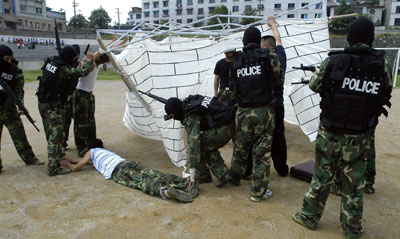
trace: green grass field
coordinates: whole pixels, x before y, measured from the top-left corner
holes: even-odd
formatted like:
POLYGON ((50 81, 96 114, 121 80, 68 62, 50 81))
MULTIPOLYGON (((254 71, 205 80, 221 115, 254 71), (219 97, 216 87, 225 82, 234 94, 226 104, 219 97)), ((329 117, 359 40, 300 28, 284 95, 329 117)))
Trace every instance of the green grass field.
MULTIPOLYGON (((111 69, 107 69, 107 71, 105 71, 102 69, 100 69, 97 80, 119 80, 120 78, 118 74, 114 72, 115 71, 111 69)), ((31 82, 37 80, 37 77, 41 75, 42 73, 42 71, 24 71, 25 82, 31 82)))

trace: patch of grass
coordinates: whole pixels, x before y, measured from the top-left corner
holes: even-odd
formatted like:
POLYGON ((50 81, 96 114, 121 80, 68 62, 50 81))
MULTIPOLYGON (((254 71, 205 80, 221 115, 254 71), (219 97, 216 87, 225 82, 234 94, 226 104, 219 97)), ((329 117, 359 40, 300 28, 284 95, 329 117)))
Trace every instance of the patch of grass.
POLYGON ((396 83, 396 87, 400 87, 400 75, 398 74, 396 83))
MULTIPOLYGON (((120 80, 120 78, 118 74, 112 69, 107 69, 107 71, 105 71, 102 69, 100 69, 98 75, 97 79, 100 80, 120 80)), ((24 71, 25 82, 29 82, 36 81, 38 76, 40 76, 42 75, 42 71, 38 70, 36 71, 24 71)))

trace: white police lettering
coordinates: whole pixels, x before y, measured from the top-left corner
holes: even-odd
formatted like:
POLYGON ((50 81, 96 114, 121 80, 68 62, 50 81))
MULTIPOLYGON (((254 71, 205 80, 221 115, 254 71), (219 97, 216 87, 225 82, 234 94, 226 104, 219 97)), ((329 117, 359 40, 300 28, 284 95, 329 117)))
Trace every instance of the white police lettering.
POLYGON ((201 104, 203 107, 208 108, 209 105, 212 99, 212 97, 205 96, 201 104))
POLYGON ((11 81, 12 80, 12 76, 14 76, 3 72, 1 76, 1 78, 7 80, 11 81))
POLYGON ((260 75, 261 73, 261 66, 257 65, 259 66, 252 66, 244 68, 238 69, 237 70, 237 77, 246 76, 256 75, 260 75))
POLYGON ((46 65, 46 69, 51 72, 55 74, 55 73, 57 69, 57 67, 52 65, 49 63, 46 65))
POLYGON ((352 78, 352 79, 345 77, 343 81, 342 88, 344 89, 346 88, 350 90, 355 91, 363 92, 377 95, 379 90, 380 84, 379 82, 366 81, 362 81, 362 85, 360 85, 361 80, 352 78))

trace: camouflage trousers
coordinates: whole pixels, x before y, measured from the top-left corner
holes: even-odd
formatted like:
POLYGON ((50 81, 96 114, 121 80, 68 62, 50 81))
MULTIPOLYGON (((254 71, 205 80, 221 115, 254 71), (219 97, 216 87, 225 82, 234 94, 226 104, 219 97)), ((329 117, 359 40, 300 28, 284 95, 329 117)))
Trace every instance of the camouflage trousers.
POLYGON ((250 150, 252 153, 252 160, 253 164, 252 173, 252 182, 251 186, 252 196, 260 197, 264 195, 268 187, 270 171, 271 151, 272 138, 274 127, 274 122, 275 118, 273 105, 253 108, 243 108, 239 107, 236 113, 236 127, 232 165, 230 173, 234 180, 239 181, 245 173, 250 150))
POLYGON ((232 91, 230 90, 221 89, 218 93, 217 97, 219 101, 224 102, 232 102, 234 99, 234 95, 232 91))
POLYGON ((125 161, 118 164, 114 170, 112 176, 113 180, 119 184, 132 188, 141 190, 145 193, 152 195, 160 196, 160 189, 164 187, 172 187, 181 190, 185 191, 188 184, 191 178, 182 178, 172 174, 167 174, 150 168, 139 162, 129 161, 125 161))
POLYGON ((303 204, 302 213, 316 223, 318 223, 321 217, 328 197, 335 173, 341 171, 341 206, 340 221, 347 237, 352 238, 358 238, 363 232, 362 228, 363 196, 362 192, 365 186, 366 156, 373 138, 374 131, 370 130, 363 134, 357 135, 335 135, 325 130, 323 126, 320 126, 318 135, 316 141, 315 169, 311 184, 304 197, 303 204))
MULTIPOLYGON (((3 125, 5 125, 9 131, 10 136, 19 155, 23 161, 27 164, 29 164, 37 160, 37 159, 27 139, 23 124, 15 106, 16 105, 10 105, 9 109, 6 113, 0 105, 0 142, 3 129, 3 125)), ((0 156, 0 171, 3 167, 2 160, 0 156)))
POLYGON ((39 102, 39 111, 42 118, 45 133, 47 142, 48 161, 48 166, 47 175, 53 175, 57 170, 60 166, 60 161, 62 157, 63 129, 63 111, 65 107, 65 104, 60 102, 43 103, 39 102))
POLYGON ((226 145, 233 136, 235 131, 234 120, 231 123, 227 125, 209 129, 201 133, 200 137, 201 149, 201 157, 195 157, 200 158, 200 162, 190 162, 190 167, 196 169, 196 175, 198 175, 201 180, 211 179, 210 169, 215 177, 219 179, 226 175, 229 170, 220 154, 219 149, 226 145))
POLYGON ((91 93, 79 90, 75 90, 72 100, 73 100, 73 109, 74 131, 75 142, 78 152, 82 152, 87 146, 88 141, 96 138, 95 108, 95 96, 91 93))
MULTIPOLYGON (((366 157, 366 170, 365 174, 366 178, 366 184, 371 184, 372 186, 375 182, 376 170, 376 164, 375 159, 376 155, 375 146, 375 135, 373 135, 371 142, 371 144, 368 150, 366 157)), ((334 177, 333 182, 332 189, 331 187, 331 192, 333 192, 336 194, 340 194, 342 193, 341 188, 341 180, 343 177, 342 172, 341 170, 337 170, 334 177)))
POLYGON ((67 142, 69 138, 69 134, 70 126, 72 121, 73 111, 73 107, 72 96, 69 96, 67 100, 64 105, 63 114, 63 137, 62 146, 66 147, 68 144, 67 142))

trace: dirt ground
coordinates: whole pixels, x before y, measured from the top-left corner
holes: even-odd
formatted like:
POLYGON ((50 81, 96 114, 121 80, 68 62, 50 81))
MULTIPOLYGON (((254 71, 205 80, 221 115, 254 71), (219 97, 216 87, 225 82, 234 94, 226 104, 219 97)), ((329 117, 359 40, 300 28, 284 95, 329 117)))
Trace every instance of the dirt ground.
MULTIPOLYGON (((327 239, 344 238, 339 221, 340 198, 331 194, 328 200, 327 206, 317 231, 310 231, 293 222, 290 215, 300 208, 308 183, 289 177, 279 177, 275 171, 271 168, 270 188, 274 194, 266 201, 256 203, 250 202, 250 181, 242 181, 240 187, 227 186, 221 189, 215 187, 215 182, 201 185, 200 195, 191 204, 180 204, 173 201, 166 201, 117 184, 111 180, 105 180, 103 176, 89 166, 78 172, 62 176, 48 177, 45 172, 46 166, 26 166, 17 154, 7 130, 3 131, 1 154, 3 159, 4 170, 0 175, 0 238, 211 238, 322 238, 327 239)), ((364 209, 363 224, 365 233, 363 238, 400 238, 400 188, 399 184, 400 162, 400 125, 400 90, 394 90, 392 101, 393 105, 388 119, 382 117, 376 133, 377 165, 376 195, 364 195, 364 209)), ((160 141, 148 140, 133 134, 121 123, 125 107, 125 87, 121 81, 99 81, 95 87, 97 132, 99 137, 104 140, 106 148, 119 154, 126 159, 142 161, 149 166, 162 171, 181 175, 181 171, 170 163, 160 141)), ((26 83, 25 103, 42 132, 37 133, 24 116, 25 128, 30 142, 38 158, 47 162, 46 141, 34 94, 38 82, 26 83)), ((314 146, 301 131, 299 127, 286 124, 286 135, 288 147, 288 161, 291 166, 314 158, 314 146)), ((72 132, 71 131, 67 156, 77 157, 72 132)), ((224 158, 229 166, 232 152, 231 143, 222 150, 224 158)))

